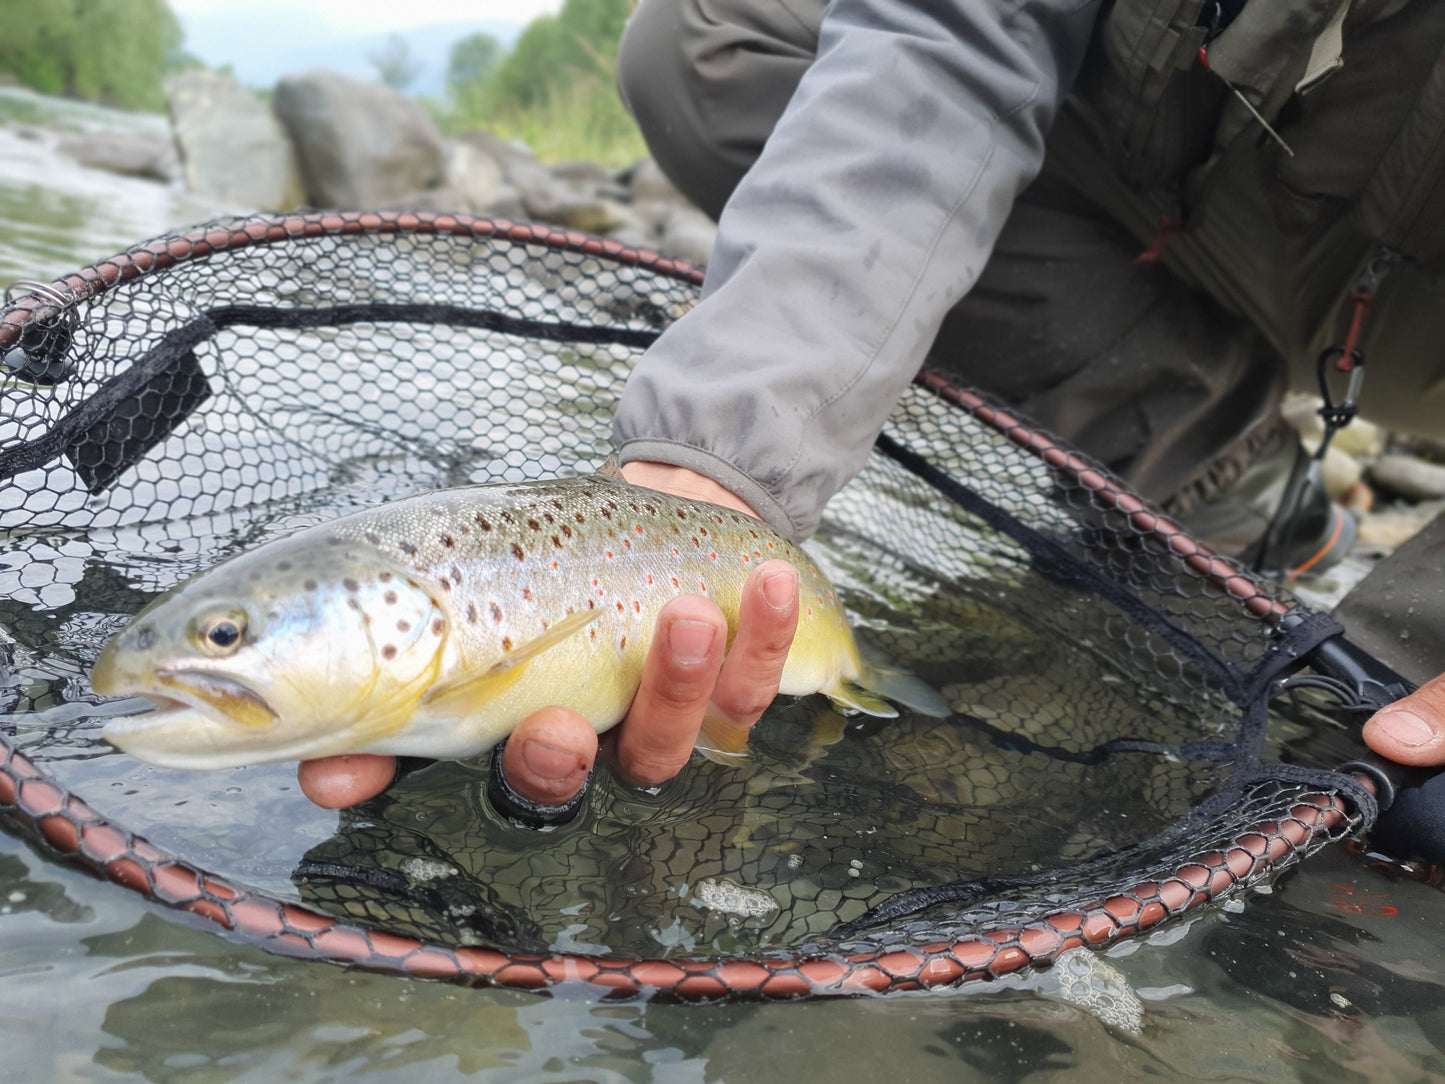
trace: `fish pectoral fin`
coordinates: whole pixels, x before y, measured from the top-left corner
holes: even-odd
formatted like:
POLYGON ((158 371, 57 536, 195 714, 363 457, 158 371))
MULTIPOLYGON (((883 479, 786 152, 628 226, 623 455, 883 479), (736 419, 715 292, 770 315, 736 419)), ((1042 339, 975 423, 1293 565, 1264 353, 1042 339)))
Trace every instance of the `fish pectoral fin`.
POLYGON ((839 707, 879 718, 896 718, 899 712, 885 700, 856 684, 841 679, 831 687, 822 691, 839 707))
POLYGON ((883 718, 897 717, 898 712, 888 701, 905 706, 918 713, 938 718, 947 718, 951 713, 949 706, 938 693, 922 680, 904 671, 885 664, 865 662, 862 673, 856 682, 841 679, 831 688, 823 690, 836 704, 870 715, 883 718))
POLYGON ((461 674, 449 680, 436 683, 422 699, 422 703, 447 713, 452 709, 465 715, 475 711, 514 685, 524 672, 528 663, 537 656, 576 635, 601 616, 600 609, 572 614, 552 625, 544 632, 507 653, 484 671, 461 674))
POLYGON ((694 748, 701 756, 715 763, 735 767, 747 763, 747 744, 751 729, 740 725, 710 702, 707 707, 694 748))

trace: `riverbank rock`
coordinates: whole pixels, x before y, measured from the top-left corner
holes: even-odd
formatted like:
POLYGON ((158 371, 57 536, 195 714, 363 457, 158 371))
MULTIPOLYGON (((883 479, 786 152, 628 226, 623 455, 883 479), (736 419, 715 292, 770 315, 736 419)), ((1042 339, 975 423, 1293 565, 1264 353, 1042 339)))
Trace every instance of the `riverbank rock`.
POLYGON ((122 175, 169 182, 177 177, 179 166, 175 145, 163 135, 137 131, 99 130, 80 135, 65 136, 57 145, 57 150, 81 165, 122 175))
POLYGON ((173 78, 166 87, 169 116, 187 187, 191 192, 241 208, 274 211, 291 209, 305 201, 296 157, 284 130, 269 110, 231 76, 197 70, 173 78))
POLYGON ((276 85, 272 107, 295 147, 308 202, 314 205, 344 209, 364 209, 390 205, 411 194, 435 187, 443 176, 444 141, 425 109, 416 101, 391 88, 351 78, 322 68, 282 78, 276 85))
POLYGON ((1411 501, 1421 501, 1445 498, 1445 466, 1430 463, 1409 454, 1392 453, 1382 456, 1371 465, 1371 475, 1377 485, 1411 501))

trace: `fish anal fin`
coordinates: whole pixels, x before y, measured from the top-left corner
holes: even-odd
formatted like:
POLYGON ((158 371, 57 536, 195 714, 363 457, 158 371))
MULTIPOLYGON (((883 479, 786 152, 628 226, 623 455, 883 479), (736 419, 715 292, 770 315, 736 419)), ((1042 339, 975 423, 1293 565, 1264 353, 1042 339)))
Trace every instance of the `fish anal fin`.
POLYGON ((544 632, 509 651, 485 670, 460 674, 448 680, 436 683, 422 699, 423 703, 444 713, 470 714, 511 688, 522 676, 528 663, 542 653, 562 643, 583 630, 601 615, 599 609, 574 613, 548 627, 544 632))
POLYGON ((840 708, 880 718, 896 718, 899 713, 890 703, 858 684, 840 679, 836 684, 822 691, 840 708))

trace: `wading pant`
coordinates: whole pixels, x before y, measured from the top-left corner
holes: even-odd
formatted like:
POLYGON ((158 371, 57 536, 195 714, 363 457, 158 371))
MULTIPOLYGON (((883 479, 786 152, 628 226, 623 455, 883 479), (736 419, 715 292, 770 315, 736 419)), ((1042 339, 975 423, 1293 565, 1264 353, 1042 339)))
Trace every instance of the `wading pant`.
MULTIPOLYGON (((925 365, 993 394, 1100 461, 1188 524, 1189 513, 1227 488, 1262 451, 1280 444, 1278 405, 1289 378, 1312 391, 1315 356, 1338 337, 1349 286, 1371 253, 1368 242, 1344 227, 1303 238, 1283 236, 1275 223, 1270 196, 1250 162, 1214 181, 1215 194, 1200 228, 1168 240, 1165 262, 1139 263, 1167 209, 1116 180, 1087 133, 1086 105, 1070 102, 1056 121, 1042 175, 1018 199, 978 283, 946 319, 925 365)), ((815 53, 826 0, 642 0, 624 32, 618 66, 618 87, 661 168, 690 199, 715 218, 757 156, 815 53)), ((1387 425, 1423 433, 1445 422, 1445 277, 1394 271, 1376 306, 1366 349, 1372 363, 1362 402, 1365 413, 1387 425)), ((1409 637, 1430 659, 1409 666, 1416 680, 1445 669, 1445 636, 1426 628, 1409 637)), ((1445 629, 1445 593, 1437 587, 1412 600, 1431 628, 1445 629)), ((1445 522, 1435 526, 1445 545, 1445 522)))

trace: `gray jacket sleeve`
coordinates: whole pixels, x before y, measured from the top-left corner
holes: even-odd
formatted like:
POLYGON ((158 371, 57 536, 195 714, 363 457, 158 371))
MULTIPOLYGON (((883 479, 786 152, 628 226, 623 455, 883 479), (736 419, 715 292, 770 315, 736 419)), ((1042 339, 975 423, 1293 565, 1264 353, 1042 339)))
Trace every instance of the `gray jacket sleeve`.
POLYGON ((1082 60, 1099 0, 835 0, 822 21, 818 52, 754 167, 743 177, 723 213, 700 304, 665 332, 641 360, 622 397, 614 427, 622 461, 653 460, 691 468, 732 489, 783 534, 799 539, 813 533, 826 500, 859 471, 890 410, 922 362, 944 315, 974 284, 1017 195, 1041 166, 1045 134, 1082 60))

